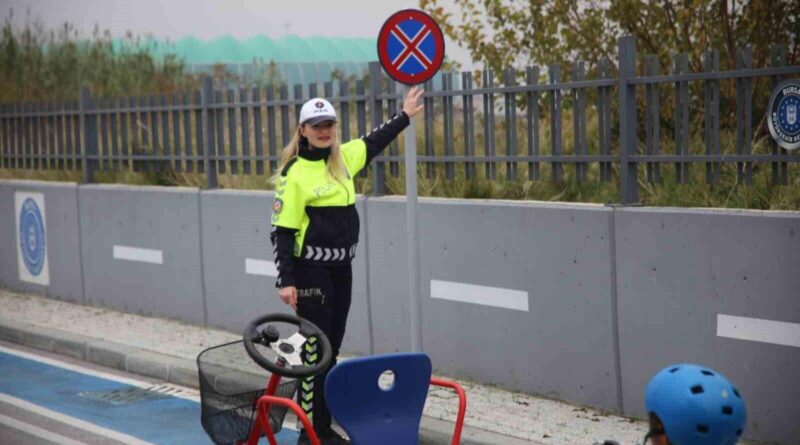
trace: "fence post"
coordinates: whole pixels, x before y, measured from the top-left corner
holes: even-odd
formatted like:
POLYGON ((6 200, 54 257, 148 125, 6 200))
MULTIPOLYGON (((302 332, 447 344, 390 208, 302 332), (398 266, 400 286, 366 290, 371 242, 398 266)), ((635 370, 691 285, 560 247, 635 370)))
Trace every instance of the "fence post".
MULTIPOLYGON (((378 97, 381 93, 381 73, 382 69, 379 62, 369 62, 369 90, 368 94, 371 117, 373 128, 379 127, 383 122, 383 113, 382 100, 378 97)), ((386 191, 385 171, 384 166, 385 162, 380 160, 380 156, 375 161, 373 167, 373 181, 372 194, 376 196, 384 195, 386 191)))
POLYGON ((628 157, 637 153, 637 124, 636 95, 635 86, 628 83, 629 79, 636 76, 636 44, 634 36, 625 36, 618 39, 619 57, 619 89, 620 137, 620 183, 621 201, 623 205, 634 204, 638 201, 638 188, 637 165, 635 161, 630 161, 628 157))
POLYGON ((97 133, 97 116, 93 112, 94 106, 89 89, 86 87, 82 87, 80 93, 80 98, 79 107, 80 113, 81 135, 79 135, 82 147, 82 153, 81 157, 82 161, 83 179, 84 183, 93 183, 93 174, 97 167, 98 160, 97 133))
POLYGON ((31 143, 29 133, 29 119, 27 115, 30 109, 30 103, 21 103, 20 108, 21 122, 21 139, 20 152, 22 156, 21 161, 22 168, 26 170, 31 169, 30 154, 32 144, 31 143))
POLYGON ((207 189, 213 189, 217 188, 217 163, 211 159, 214 152, 214 136, 210 118, 210 105, 214 103, 214 96, 213 81, 210 76, 206 76, 203 80, 201 95, 202 119, 202 127, 204 143, 203 145, 204 149, 203 158, 204 167, 207 178, 207 189))
MULTIPOLYGON (((785 162, 771 162, 772 180, 772 184, 777 185, 788 185, 788 180, 787 169, 789 165, 785 162)), ((781 67, 786 65, 786 47, 780 44, 771 44, 770 49, 771 67, 781 67)), ((784 155, 789 154, 787 150, 781 147, 771 138, 769 138, 769 146, 773 155, 784 155)), ((781 76, 770 76, 770 89, 774 90, 781 81, 781 76)))
POLYGON ((6 169, 6 154, 8 149, 6 143, 6 136, 9 131, 7 124, 7 118, 6 114, 7 110, 7 106, 3 105, 0 105, 0 148, 0 169, 6 169))
POLYGON ((0 108, 0 114, 2 114, 2 119, 0 119, 2 123, 2 139, 0 139, 0 169, 9 168, 10 164, 9 163, 10 159, 9 157, 11 148, 10 139, 11 126, 10 117, 9 106, 3 104, 0 108))

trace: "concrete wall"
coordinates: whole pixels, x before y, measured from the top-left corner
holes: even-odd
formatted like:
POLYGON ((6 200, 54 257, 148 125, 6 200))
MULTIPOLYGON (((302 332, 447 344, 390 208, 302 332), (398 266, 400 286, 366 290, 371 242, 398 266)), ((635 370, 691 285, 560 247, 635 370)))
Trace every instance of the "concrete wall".
MULTIPOLYGON (((793 444, 800 431, 796 418, 800 397, 800 338, 795 338, 800 321, 800 212, 757 212, 605 207, 589 205, 463 200, 421 199, 419 212, 423 346, 439 372, 635 415, 643 415, 643 388, 656 370, 675 362, 694 362, 717 369, 737 384, 749 409, 748 437, 793 444), (782 339, 756 338, 785 329, 790 333, 782 339), (733 328, 722 326, 724 317, 740 317, 733 328), (754 322, 766 327, 760 332, 746 327, 754 322)), ((0 181, 0 283, 5 287, 134 312, 172 317, 238 331, 259 313, 288 311, 278 299, 269 267, 248 271, 248 259, 262 266, 272 263, 268 219, 273 196, 268 192, 226 191, 0 181), (13 190, 40 191, 45 194, 51 285, 45 288, 18 281, 13 190), (160 264, 115 258, 114 245, 162 252, 160 264)), ((396 197, 360 198, 357 204, 363 226, 354 268, 353 300, 343 351, 365 355, 410 349, 405 199, 396 197)))
POLYGON ((115 185, 87 185, 79 187, 79 197, 81 220, 81 258, 84 270, 85 302, 137 313, 184 319, 192 322, 205 323, 200 242, 199 206, 200 194, 197 189, 156 187, 131 187, 115 185), (115 246, 162 252, 162 264, 115 258, 115 246))
MULTIPOLYGON (((507 202, 484 202, 480 205, 467 201, 438 199, 421 201, 419 215, 422 296, 423 346, 440 372, 591 405, 615 407, 617 402, 612 325, 609 209, 596 206, 562 205, 531 205, 507 202), (526 292, 528 300, 528 311, 431 298, 431 280, 477 285, 526 292)), ((404 198, 399 198, 368 199, 371 296, 374 316, 376 352, 408 350, 411 345, 408 317, 407 249, 404 198)))
POLYGON ((794 347, 718 336, 718 314, 800 324, 800 214, 787 212, 749 212, 673 209, 619 209, 616 214, 617 263, 621 365, 625 412, 643 415, 643 387, 654 373, 667 365, 678 362, 694 362, 717 369, 736 384, 746 403, 748 411, 748 433, 754 437, 796 444, 800 426, 800 385, 797 381, 800 371, 800 343, 794 347))
POLYGON ((21 180, 17 181, 0 181, 0 284, 7 288, 25 292, 41 293, 54 298, 74 302, 83 302, 84 288, 81 274, 80 247, 77 184, 72 184, 21 180), (49 271, 49 286, 44 286, 20 280, 16 244, 18 239, 14 195, 16 191, 41 193, 44 197, 46 253, 49 271))

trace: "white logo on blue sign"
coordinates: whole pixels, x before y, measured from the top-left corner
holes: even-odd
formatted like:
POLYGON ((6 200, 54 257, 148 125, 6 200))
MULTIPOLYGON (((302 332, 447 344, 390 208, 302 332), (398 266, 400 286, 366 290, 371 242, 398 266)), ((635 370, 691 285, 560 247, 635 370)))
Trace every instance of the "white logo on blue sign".
POLYGON ((773 139, 782 147, 788 150, 800 148, 800 121, 798 118, 798 108, 800 108, 800 81, 794 80, 787 80, 778 85, 772 95, 769 106, 770 114, 768 121, 768 126, 773 139))
POLYGON ((45 252, 46 246, 44 222, 39 207, 33 199, 27 198, 22 205, 19 218, 19 242, 23 260, 26 267, 32 276, 37 276, 41 273, 45 260, 45 252))

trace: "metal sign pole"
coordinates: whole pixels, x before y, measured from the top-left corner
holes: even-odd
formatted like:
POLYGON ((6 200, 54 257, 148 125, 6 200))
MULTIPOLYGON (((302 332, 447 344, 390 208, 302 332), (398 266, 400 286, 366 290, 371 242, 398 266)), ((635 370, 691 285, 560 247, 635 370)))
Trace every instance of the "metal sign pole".
MULTIPOLYGON (((420 277, 420 263, 417 212, 417 165, 416 142, 416 129, 415 120, 412 118, 408 127, 404 132, 405 142, 406 194, 407 200, 406 211, 406 225, 408 252, 409 294, 409 308, 411 335, 411 352, 422 352, 421 290, 420 277)), ((411 87, 406 87, 407 94, 411 87)))
MULTIPOLYGON (((433 18, 422 11, 413 9, 405 9, 395 13, 385 21, 378 35, 378 56, 382 67, 391 78, 408 86, 406 94, 410 91, 410 85, 422 84, 433 77, 439 69, 443 61, 445 53, 445 42, 440 28, 433 18), (419 40, 409 40, 407 35, 422 35, 419 40)), ((409 307, 411 338, 411 351, 422 352, 422 327, 420 265, 417 212, 417 182, 416 131, 414 119, 405 131, 405 144, 407 215, 406 224, 408 249, 409 297, 409 307)))

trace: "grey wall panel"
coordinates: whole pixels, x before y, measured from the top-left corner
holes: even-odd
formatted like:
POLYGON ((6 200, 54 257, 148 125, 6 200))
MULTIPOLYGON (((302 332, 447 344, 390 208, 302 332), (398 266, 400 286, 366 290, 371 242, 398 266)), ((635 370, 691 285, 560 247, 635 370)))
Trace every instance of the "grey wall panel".
MULTIPOLYGON (((426 199, 420 201, 419 219, 422 293, 423 347, 440 371, 531 392, 613 409, 617 401, 612 329, 609 209, 598 206, 539 205, 513 203, 426 199), (523 311, 431 298, 431 279, 528 292, 529 311, 523 311)), ((404 201, 397 198, 369 199, 371 275, 376 348, 380 352, 409 348, 407 268, 404 201)))
MULTIPOLYGON (((369 280, 369 295, 370 301, 374 353, 385 353, 411 350, 411 340, 409 322, 408 284, 407 259, 408 252, 406 239, 405 208, 404 201, 396 198, 386 197, 384 198, 369 198, 366 202, 366 211, 368 222, 366 227, 367 237, 369 280)), ((365 250, 359 247, 360 252, 365 250)))
POLYGON ((278 299, 274 287, 274 278, 246 273, 245 264, 247 258, 272 262, 272 250, 269 246, 269 216, 272 200, 272 193, 237 191, 202 191, 201 195, 203 256, 206 297, 209 325, 226 328, 234 332, 242 332, 247 323, 257 316, 270 312, 286 312, 285 306, 278 299))
POLYGON ((132 187, 112 185, 89 185, 78 188, 81 217, 82 253, 86 302, 133 312, 178 318, 197 323, 204 323, 204 306, 202 286, 199 217, 199 193, 198 189, 157 187, 132 187), (162 251, 163 264, 117 259, 113 257, 114 245, 162 251))
POLYGON ((616 229, 619 287, 619 312, 622 379, 625 411, 643 416, 643 390, 649 378, 662 367, 678 362, 693 362, 714 368, 728 377, 739 387, 748 408, 748 437, 794 443, 800 430, 797 414, 800 409, 800 388, 796 381, 800 371, 800 348, 716 336, 718 314, 795 323, 800 323, 800 275, 796 272, 800 257, 800 213, 713 211, 678 209, 621 209, 616 214, 616 229))
POLYGON ((15 289, 18 281, 18 273, 17 254, 15 245, 16 241, 15 215, 13 187, 9 181, 0 181, 0 285, 6 288, 15 289))
POLYGON ((77 196, 77 184, 71 183, 32 181, 20 181, 0 181, 0 213, 2 219, 0 233, 0 245, 3 251, 0 255, 2 268, 0 278, 5 286, 21 291, 43 294, 58 299, 75 302, 83 302, 83 285, 81 277, 79 226, 77 196), (49 272, 49 286, 44 286, 19 280, 17 257, 17 248, 16 217, 14 203, 14 195, 16 191, 42 193, 44 197, 45 216, 46 224, 45 230, 46 250, 49 272))
MULTIPOLYGON (((203 191, 201 195, 205 287, 209 324, 240 332, 248 322, 259 315, 272 312, 289 313, 294 312, 278 298, 274 277, 246 273, 246 259, 273 262, 273 251, 269 240, 270 228, 270 213, 274 196, 272 192, 238 191, 203 191)), ((354 270, 353 300, 349 317, 347 333, 343 346, 343 352, 369 354, 369 338, 366 299, 364 259, 358 257, 353 264, 354 270)))
POLYGON ((374 353, 372 343, 372 335, 368 307, 368 277, 366 227, 369 217, 366 206, 367 198, 359 196, 356 203, 356 207, 359 214, 361 226, 359 236, 359 245, 354 259, 352 263, 353 273, 353 284, 352 299, 346 332, 342 347, 342 352, 365 355, 374 353))

